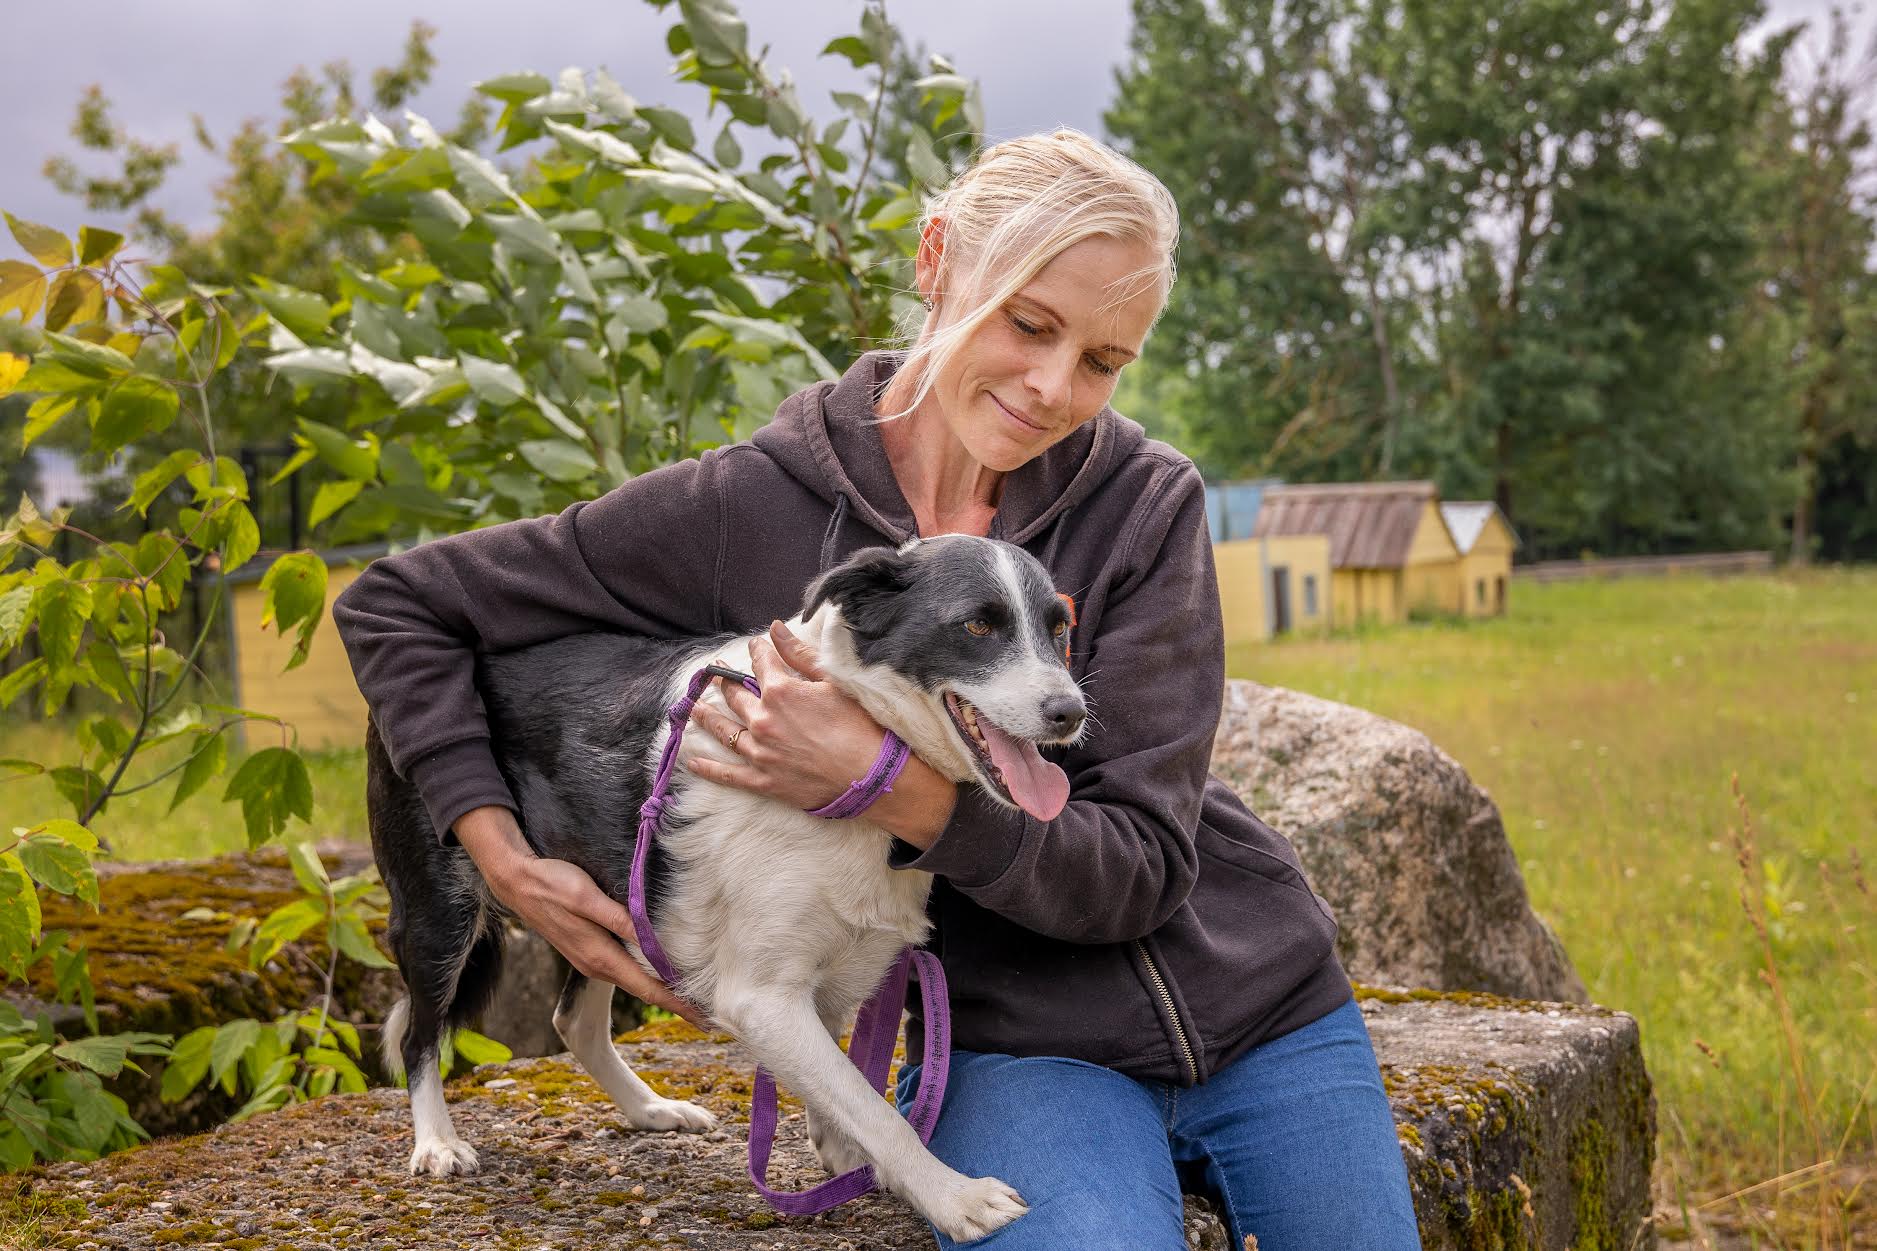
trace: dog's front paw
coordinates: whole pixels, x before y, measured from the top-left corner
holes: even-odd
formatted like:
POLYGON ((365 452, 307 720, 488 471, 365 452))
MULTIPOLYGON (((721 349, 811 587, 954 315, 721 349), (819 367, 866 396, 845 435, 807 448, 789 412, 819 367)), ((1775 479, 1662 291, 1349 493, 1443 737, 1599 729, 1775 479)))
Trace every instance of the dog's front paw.
POLYGON ((849 1136, 810 1112, 808 1118, 809 1138, 820 1164, 832 1176, 839 1176, 868 1163, 867 1158, 849 1136))
POLYGON ((1016 1191, 997 1178, 962 1178, 949 1197, 926 1214, 936 1227, 956 1242, 967 1242, 986 1236, 1027 1212, 1027 1205, 1016 1191))
POLYGON ((411 1174, 445 1177, 455 1174, 472 1174, 479 1171, 479 1160, 474 1147, 460 1139, 433 1138, 418 1142, 411 1156, 409 1170, 411 1174))
POLYGON ((689 1132, 707 1131, 715 1127, 716 1119, 713 1114, 698 1105, 683 1101, 662 1098, 652 1100, 644 1106, 629 1113, 629 1122, 636 1128, 643 1130, 675 1130, 689 1132))

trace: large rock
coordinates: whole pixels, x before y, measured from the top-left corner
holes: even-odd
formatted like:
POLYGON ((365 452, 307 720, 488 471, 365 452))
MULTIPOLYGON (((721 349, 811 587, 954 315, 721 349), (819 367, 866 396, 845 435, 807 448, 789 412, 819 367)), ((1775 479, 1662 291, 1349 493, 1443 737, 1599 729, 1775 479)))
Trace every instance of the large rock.
POLYGON ((1235 679, 1228 683, 1212 767, 1260 816, 1292 841, 1315 889, 1325 898, 1340 922, 1339 955, 1357 982, 1488 992, 1511 997, 1586 1002, 1587 990, 1555 936, 1532 910, 1496 805, 1459 765, 1418 731, 1360 709, 1280 688, 1235 679))
MULTIPOLYGON (((625 1036, 624 1050, 643 1076, 663 1093, 703 1101, 728 1127, 704 1136, 631 1133, 599 1089, 562 1057, 483 1067, 451 1087, 455 1124, 480 1150, 485 1169, 476 1177, 436 1180, 406 1175, 411 1126, 404 1096, 393 1089, 330 1098, 195 1137, 158 1143, 91 1163, 44 1166, 21 1175, 0 1213, 37 1211, 47 1246, 141 1250, 184 1245, 283 1251, 287 1248, 629 1248, 930 1248, 923 1224, 898 1200, 876 1194, 819 1218, 779 1218, 755 1195, 743 1173, 751 1061, 725 1038, 705 1039, 681 1025, 662 1024, 625 1036)), ((1409 1167, 1424 1245, 1430 1251, 1482 1248, 1652 1248, 1647 1191, 1654 1113, 1633 1020, 1603 1009, 1423 992, 1363 991, 1363 999, 1409 1167)), ((784 1098, 785 1119, 770 1182, 796 1188, 819 1181, 796 1104, 784 1098)), ((1224 1232, 1201 1203, 1189 1205, 1189 1246, 1224 1251, 1224 1232)))

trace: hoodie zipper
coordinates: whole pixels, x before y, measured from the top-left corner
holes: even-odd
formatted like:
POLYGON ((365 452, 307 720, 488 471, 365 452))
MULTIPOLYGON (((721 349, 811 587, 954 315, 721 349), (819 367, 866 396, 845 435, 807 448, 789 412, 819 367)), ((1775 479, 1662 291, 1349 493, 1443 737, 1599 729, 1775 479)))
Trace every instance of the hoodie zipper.
POLYGON ((1143 943, 1138 939, 1132 941, 1145 965, 1172 1028, 1190 1079, 1196 1084, 1199 1078, 1196 1060, 1176 1006, 1161 972, 1143 943))

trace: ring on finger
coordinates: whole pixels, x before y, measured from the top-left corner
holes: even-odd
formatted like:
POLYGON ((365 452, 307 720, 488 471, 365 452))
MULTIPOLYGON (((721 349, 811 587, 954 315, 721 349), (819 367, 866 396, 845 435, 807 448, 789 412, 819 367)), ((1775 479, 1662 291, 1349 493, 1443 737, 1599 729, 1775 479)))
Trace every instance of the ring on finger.
POLYGON ((733 753, 737 753, 737 744, 738 740, 745 731, 747 727, 743 727, 733 732, 726 741, 726 745, 733 753))

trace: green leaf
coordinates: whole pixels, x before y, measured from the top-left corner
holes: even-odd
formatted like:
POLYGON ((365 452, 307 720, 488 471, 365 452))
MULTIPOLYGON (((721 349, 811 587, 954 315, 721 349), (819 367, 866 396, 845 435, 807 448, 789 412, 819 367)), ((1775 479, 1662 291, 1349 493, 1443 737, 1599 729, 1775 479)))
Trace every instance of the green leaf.
POLYGON ((282 947, 303 937, 308 931, 326 922, 326 911, 323 900, 301 898, 282 905, 263 919, 255 932, 249 958, 250 967, 258 969, 274 958, 282 947))
POLYGON ((222 569, 224 573, 232 572, 242 566, 258 552, 261 537, 258 524, 246 505, 237 501, 228 505, 221 540, 222 569))
POLYGON ((343 955, 368 967, 389 969, 396 967, 393 962, 382 954, 371 938, 363 920, 355 915, 345 915, 340 918, 335 932, 338 949, 343 955))
POLYGON ((132 441, 160 434, 172 424, 179 412, 179 398, 175 390, 157 379, 138 375, 123 379, 107 392, 93 420, 91 450, 95 453, 109 453, 132 441))
POLYGON ((583 481, 598 471, 598 463, 584 447, 564 439, 528 440, 520 444, 518 450, 529 465, 544 475, 556 481, 573 482, 583 481))
POLYGON ((509 102, 525 102, 552 91, 552 82, 544 76, 537 73, 514 73, 495 77, 475 83, 473 89, 481 94, 509 102))
POLYGON ((742 151, 732 133, 730 125, 726 124, 713 144, 713 155, 718 164, 728 169, 733 169, 742 163, 742 151))
POLYGON ((451 1033, 456 1054, 473 1065, 505 1063, 513 1058, 513 1052, 502 1043, 465 1028, 457 1028, 451 1033))
POLYGON ((45 337, 51 357, 88 376, 101 380, 108 380, 133 373, 135 366, 131 359, 110 346, 58 333, 48 333, 45 337))
POLYGON ((637 334, 649 334, 666 326, 669 321, 668 310, 663 303, 647 293, 637 292, 627 292, 617 302, 616 318, 630 331, 637 334))
POLYGON ((118 648, 106 639, 94 638, 84 650, 83 667, 89 672, 97 687, 121 703, 135 703, 139 693, 124 664, 118 648))
POLYGON ((47 835, 61 839, 79 849, 89 852, 96 851, 99 845, 97 838, 88 828, 74 821, 59 818, 47 821, 38 826, 33 827, 32 833, 47 835))
POLYGON ((41 587, 33 607, 43 654, 54 673, 72 663, 76 657, 78 644, 91 610, 91 592, 88 586, 67 580, 60 580, 41 587))
POLYGON ((84 265, 96 265, 105 262, 123 246, 125 237, 114 232, 91 226, 81 226, 79 238, 79 262, 84 265))
POLYGON ((4 213, 5 219, 14 238, 21 248, 43 265, 55 267, 71 264, 74 256, 72 244, 63 234, 46 226, 14 217, 11 213, 4 213))
POLYGON ((37 891, 15 853, 0 853, 0 965, 19 978, 24 978, 27 960, 41 931, 41 913, 37 891))
POLYGON ((306 766, 299 754, 287 748, 275 747, 255 752, 244 761, 224 791, 223 801, 240 800, 251 848, 258 846, 279 834, 291 815, 310 822, 312 814, 312 790, 306 766))
POLYGON ((526 394, 526 386, 518 372, 508 364, 462 353, 459 358, 463 375, 478 398, 493 405, 505 407, 516 402, 526 394))
POLYGON ((683 151, 689 151, 695 148, 695 134, 689 119, 682 113, 672 109, 652 106, 640 106, 638 113, 666 143, 683 151))
POLYGON ((818 55, 840 55, 846 57, 856 69, 875 63, 875 58, 867 43, 857 36, 850 35, 839 37, 829 42, 818 55))
POLYGON ((323 896, 330 891, 330 878, 311 841, 300 840, 289 844, 289 860, 293 872, 302 889, 310 894, 323 896))
POLYGON ((358 495, 366 483, 356 480, 322 482, 314 495, 308 521, 309 527, 316 527, 337 512, 358 495))
POLYGON ((38 589, 30 585, 21 585, 0 594, 0 650, 8 650, 22 638, 30 619, 30 606, 38 589))
POLYGON ((226 739, 219 731, 212 731, 202 735, 200 741, 183 769, 168 809, 173 812, 178 805, 201 788, 212 777, 220 773, 225 766, 227 755, 226 739))
POLYGON ((296 337, 303 341, 314 340, 323 335, 330 323, 333 311, 323 298, 315 294, 283 284, 261 280, 247 289, 248 293, 296 337))
POLYGON ((22 431, 21 450, 25 450, 60 419, 78 405, 81 397, 69 394, 45 395, 33 403, 27 413, 27 419, 22 431))
POLYGON ((921 209, 919 199, 910 195, 904 195, 893 199, 865 223, 870 230, 894 230, 910 224, 919 216, 921 209))
POLYGON ((211 1059, 211 1050, 219 1032, 216 1026, 203 1026, 192 1031, 177 1042, 164 1068, 160 1088, 161 1098, 166 1102, 175 1102, 193 1090, 207 1073, 211 1059))
POLYGON ((551 265, 559 265, 560 258, 558 242, 552 231, 539 219, 523 216, 487 214, 483 220, 512 254, 524 260, 551 265))
POLYGON ((324 424, 301 418, 296 422, 301 433, 314 448, 321 459, 348 478, 363 481, 371 481, 377 474, 377 452, 371 445, 355 441, 342 432, 324 424))
POLYGON ((244 1018, 222 1024, 216 1031, 209 1049, 209 1065, 208 1074, 211 1081, 221 1083, 226 1093, 232 1095, 235 1091, 236 1066, 242 1056, 260 1037, 262 1027, 260 1021, 244 1018))
POLYGON ((62 330, 69 325, 83 325, 94 321, 103 312, 105 303, 102 283, 93 272, 82 270, 69 270, 53 281, 44 316, 44 325, 48 331, 62 330))
POLYGON ((303 663, 309 653, 312 639, 323 616, 328 575, 324 562, 315 552, 301 551, 286 554, 274 561, 262 578, 260 585, 263 597, 261 627, 273 625, 281 632, 298 625, 300 634, 286 668, 291 669, 303 663))
POLYGON ((116 1076, 123 1068, 128 1055, 128 1042, 125 1036, 91 1036, 62 1043, 53 1048, 53 1055, 80 1065, 103 1076, 116 1076))
POLYGON ((911 131, 905 154, 908 170, 922 183, 928 187, 937 188, 944 186, 951 178, 950 172, 938 158, 929 135, 922 129, 915 128, 911 131))
POLYGON ((55 788, 72 806, 75 812, 82 816, 105 789, 104 780, 98 773, 90 769, 76 766, 61 766, 50 771, 55 788))
POLYGON ((747 56, 747 27, 732 5, 725 0, 680 0, 680 10, 684 24, 691 37, 700 61, 707 65, 730 65, 747 56))
POLYGON ((9 312, 17 312, 22 324, 30 322, 37 314, 45 299, 47 291, 47 282, 42 272, 35 266, 16 260, 0 260, 0 317, 9 312))
POLYGON ((133 508, 141 515, 147 515, 148 508, 165 489, 187 470, 207 460, 201 452, 190 449, 180 449, 171 453, 156 465, 141 474, 134 480, 132 494, 120 508, 133 508))
POLYGON ((99 902, 97 878, 88 855, 72 844, 54 836, 41 835, 29 838, 19 845, 17 853, 23 866, 34 880, 60 894, 77 897, 96 908, 99 902))

